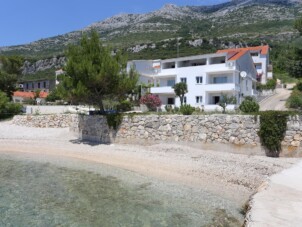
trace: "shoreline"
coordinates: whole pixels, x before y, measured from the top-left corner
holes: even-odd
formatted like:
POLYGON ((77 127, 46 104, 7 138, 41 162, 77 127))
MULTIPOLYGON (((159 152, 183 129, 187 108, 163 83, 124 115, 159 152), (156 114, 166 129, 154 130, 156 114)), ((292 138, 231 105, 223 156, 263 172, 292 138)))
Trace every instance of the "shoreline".
POLYGON ((232 201, 240 207, 249 200, 261 184, 268 181, 269 177, 289 168, 301 160, 294 158, 284 158, 274 159, 263 156, 251 155, 239 153, 237 154, 224 151, 217 151, 175 144, 157 144, 149 145, 115 144, 108 145, 100 144, 92 144, 79 141, 67 129, 31 128, 13 125, 9 122, 0 122, 0 153, 47 156, 57 158, 63 157, 64 158, 82 160, 109 166, 133 172, 169 183, 173 183, 207 191, 215 194, 232 201))

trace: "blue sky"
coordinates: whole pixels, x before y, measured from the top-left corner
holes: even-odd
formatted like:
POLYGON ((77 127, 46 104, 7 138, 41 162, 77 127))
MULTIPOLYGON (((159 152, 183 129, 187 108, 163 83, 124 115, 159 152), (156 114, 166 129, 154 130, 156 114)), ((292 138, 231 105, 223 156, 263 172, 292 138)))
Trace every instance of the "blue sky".
POLYGON ((168 3, 172 3, 180 6, 187 5, 212 5, 229 1, 227 0, 113 0, 109 1, 101 0, 1 0, 0 5, 0 46, 6 46, 23 44, 49 37, 54 36, 83 28, 93 23, 120 13, 144 13, 156 10, 168 3))

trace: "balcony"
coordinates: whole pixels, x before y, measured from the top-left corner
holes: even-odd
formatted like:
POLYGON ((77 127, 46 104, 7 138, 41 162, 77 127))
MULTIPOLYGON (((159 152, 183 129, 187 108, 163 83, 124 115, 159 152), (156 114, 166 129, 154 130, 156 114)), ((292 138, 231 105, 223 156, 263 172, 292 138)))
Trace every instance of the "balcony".
POLYGON ((240 86, 233 83, 226 83, 222 84, 206 84, 205 88, 204 86, 205 91, 209 92, 213 92, 220 91, 220 92, 227 91, 238 91, 240 90, 240 86))
POLYGON ((166 86, 162 87, 152 87, 150 91, 153 94, 175 94, 174 91, 174 89, 170 86, 166 86))

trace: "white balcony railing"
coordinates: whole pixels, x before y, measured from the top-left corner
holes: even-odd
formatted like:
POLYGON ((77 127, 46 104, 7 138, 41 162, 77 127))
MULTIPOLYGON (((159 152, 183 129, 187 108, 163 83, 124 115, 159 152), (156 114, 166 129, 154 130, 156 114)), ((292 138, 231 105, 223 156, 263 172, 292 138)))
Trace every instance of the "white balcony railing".
POLYGON ((169 86, 164 86, 166 87, 152 87, 150 91, 153 94, 174 94, 174 90, 173 88, 169 86))
POLYGON ((227 83, 223 84, 206 84, 205 88, 204 86, 205 91, 236 91, 240 89, 239 85, 237 85, 233 83, 227 83))

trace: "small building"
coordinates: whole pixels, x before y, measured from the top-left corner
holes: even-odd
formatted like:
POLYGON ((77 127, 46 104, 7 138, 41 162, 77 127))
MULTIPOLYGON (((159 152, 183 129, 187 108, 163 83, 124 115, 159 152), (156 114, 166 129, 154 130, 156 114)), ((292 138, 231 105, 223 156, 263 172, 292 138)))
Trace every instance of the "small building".
POLYGON ((44 92, 48 92, 52 91, 55 87, 56 85, 55 80, 47 79, 42 79, 40 80, 33 80, 23 81, 19 82, 19 87, 21 91, 28 92, 33 92, 37 90, 40 90, 44 92))
POLYGON ((235 96, 237 101, 236 105, 231 105, 227 107, 232 110, 241 103, 244 96, 257 96, 256 86, 257 80, 257 71, 250 51, 222 51, 218 53, 177 58, 162 60, 135 60, 128 62, 128 71, 132 67, 136 69, 140 76, 140 83, 145 84, 153 84, 149 92, 156 95, 161 99, 163 106, 168 105, 180 106, 180 99, 175 94, 173 87, 176 83, 182 82, 187 83, 188 88, 188 92, 185 96, 184 102, 192 106, 201 108, 205 110, 216 110, 222 95, 235 96))
MULTIPOLYGON (((13 102, 18 103, 20 103, 29 102, 29 101, 34 99, 36 93, 32 92, 17 91, 13 93, 13 102)), ((39 98, 36 100, 38 104, 42 104, 46 102, 45 101, 48 95, 48 92, 42 92, 44 91, 40 92, 39 98)))

